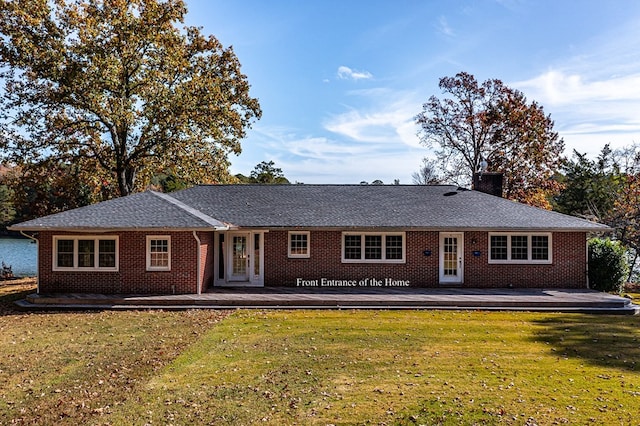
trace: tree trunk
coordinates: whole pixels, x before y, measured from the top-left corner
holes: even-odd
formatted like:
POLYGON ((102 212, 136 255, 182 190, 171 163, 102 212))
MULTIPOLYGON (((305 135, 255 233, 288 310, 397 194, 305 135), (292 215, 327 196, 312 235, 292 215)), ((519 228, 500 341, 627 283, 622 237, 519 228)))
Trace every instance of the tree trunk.
POLYGON ((119 192, 122 197, 129 195, 134 192, 136 176, 137 176, 137 171, 134 167, 128 166, 130 167, 125 167, 118 171, 117 175, 119 192))
POLYGON ((635 266, 637 262, 639 253, 637 249, 634 249, 634 254, 633 259, 630 264, 629 267, 629 274, 627 278, 627 282, 632 282, 635 266))

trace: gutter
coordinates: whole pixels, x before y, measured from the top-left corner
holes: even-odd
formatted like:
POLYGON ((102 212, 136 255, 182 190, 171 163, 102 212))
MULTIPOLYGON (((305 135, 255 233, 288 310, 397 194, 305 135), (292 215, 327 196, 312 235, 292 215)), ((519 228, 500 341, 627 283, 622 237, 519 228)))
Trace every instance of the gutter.
POLYGON ((40 256, 39 249, 39 240, 36 238, 32 236, 27 234, 23 231, 19 231, 21 235, 22 235, 27 238, 30 239, 36 243, 36 251, 37 255, 36 260, 36 282, 37 286, 36 293, 38 294, 40 293, 39 278, 39 254, 40 256))
POLYGON ((45 231, 54 232, 67 232, 91 234, 103 234, 117 232, 169 232, 174 231, 178 232, 199 231, 224 231, 235 228, 230 225, 226 225, 222 226, 185 227, 171 227, 167 226, 157 227, 110 227, 106 228, 96 227, 75 227, 71 226, 65 227, 29 227, 23 228, 19 226, 10 226, 6 228, 11 231, 24 232, 41 232, 45 231))

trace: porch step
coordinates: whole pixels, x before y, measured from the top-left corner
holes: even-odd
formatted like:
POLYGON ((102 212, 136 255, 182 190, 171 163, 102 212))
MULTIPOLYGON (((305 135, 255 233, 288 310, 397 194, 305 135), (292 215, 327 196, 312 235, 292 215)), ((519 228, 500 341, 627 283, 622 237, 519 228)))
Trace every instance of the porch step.
POLYGON ((250 289, 226 289, 200 295, 165 295, 161 296, 129 295, 63 294, 41 295, 33 294, 16 304, 26 309, 162 309, 166 310, 197 309, 277 308, 290 309, 451 309, 543 311, 625 314, 640 314, 640 306, 634 305, 629 299, 588 290, 540 290, 532 289, 501 291, 486 289, 454 289, 434 291, 427 289, 387 292, 338 292, 334 291, 320 292, 298 291, 287 288, 250 289))

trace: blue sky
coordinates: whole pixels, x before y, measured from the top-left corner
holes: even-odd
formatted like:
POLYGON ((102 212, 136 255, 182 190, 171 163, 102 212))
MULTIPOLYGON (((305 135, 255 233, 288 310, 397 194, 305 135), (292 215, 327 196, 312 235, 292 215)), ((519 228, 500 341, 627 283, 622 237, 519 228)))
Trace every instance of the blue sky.
POLYGON ((432 95, 443 96, 438 86, 439 79, 465 70, 481 81, 495 77, 541 104, 552 118, 571 155, 573 149, 595 156, 607 142, 616 148, 640 142, 640 2, 633 0, 478 0, 474 1, 440 0, 237 0, 188 0, 187 24, 203 27, 203 33, 215 35, 225 46, 232 46, 252 87, 251 94, 259 99, 263 113, 243 142, 243 154, 232 158, 232 172, 248 174, 259 162, 273 160, 291 182, 318 183, 356 183, 378 179, 386 183, 412 183, 411 175, 430 152, 420 144, 413 118, 422 110, 421 105, 432 95))

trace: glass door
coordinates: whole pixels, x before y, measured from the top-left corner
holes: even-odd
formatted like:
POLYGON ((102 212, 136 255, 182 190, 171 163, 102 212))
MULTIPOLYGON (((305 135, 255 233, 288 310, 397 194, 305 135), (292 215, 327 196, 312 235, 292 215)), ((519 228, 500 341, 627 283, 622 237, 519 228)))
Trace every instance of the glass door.
POLYGON ((256 231, 232 231, 225 233, 220 233, 217 238, 219 254, 216 259, 216 277, 214 285, 219 286, 264 286, 264 237, 265 231, 258 230, 256 231))
POLYGON ((248 247, 249 238, 249 234, 244 233, 242 234, 230 234, 230 252, 228 269, 229 273, 228 277, 229 281, 249 281, 249 261, 250 259, 248 247))
POLYGON ((461 284, 463 281, 463 233, 440 233, 440 283, 445 284, 461 284))

